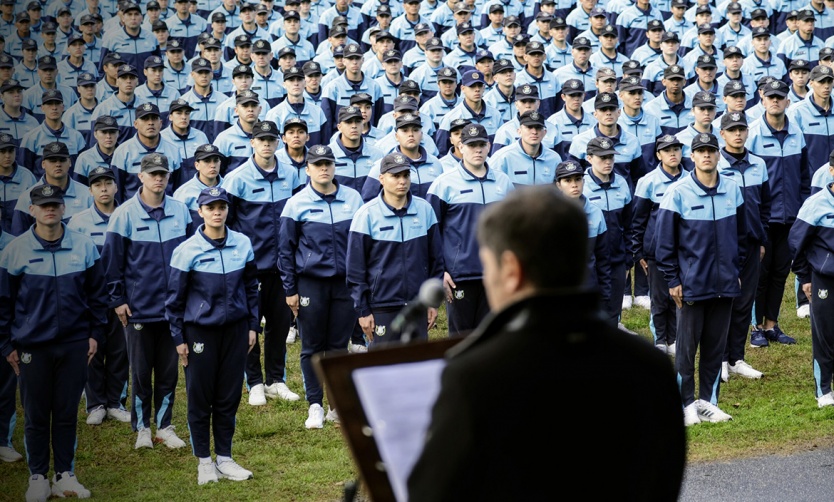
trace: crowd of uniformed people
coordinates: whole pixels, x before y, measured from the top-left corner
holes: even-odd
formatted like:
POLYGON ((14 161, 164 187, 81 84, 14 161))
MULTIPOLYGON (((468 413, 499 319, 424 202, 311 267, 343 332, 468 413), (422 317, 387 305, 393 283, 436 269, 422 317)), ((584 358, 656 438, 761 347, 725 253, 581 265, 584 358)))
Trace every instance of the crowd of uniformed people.
POLYGON ((834 247, 834 116, 831 112, 834 59, 834 2, 787 0, 651 0, 385 0, 259 0, 69 0, 0 3, 0 353, 9 363, 0 365, 0 460, 22 460, 12 443, 19 387, 30 477, 26 500, 45 500, 52 494, 91 494, 74 476, 77 407, 83 397, 90 426, 107 419, 131 423, 138 448, 183 447, 172 420, 180 363, 185 367, 189 436, 198 464, 198 484, 254 476, 231 458, 234 419, 245 385, 251 406, 301 398, 287 386, 286 344, 301 339, 300 362, 310 430, 338 420, 312 367, 313 354, 330 351, 362 352, 379 344, 428 336, 438 312, 428 307, 425 321, 401 325, 394 320, 428 278, 443 280, 450 336, 465 336, 489 314, 474 228, 482 208, 527 185, 550 184, 584 206, 589 226, 588 287, 598 291, 601 316, 619 327, 623 308, 650 308, 655 347, 675 358, 686 425, 732 418, 717 406, 721 381, 763 376, 744 361, 745 349, 796 342, 778 326, 784 290, 792 268, 797 278, 797 316, 811 318, 817 405, 832 406, 834 310, 826 304, 834 279, 829 259, 834 247), (695 354, 700 349, 699 392, 695 392, 695 354))

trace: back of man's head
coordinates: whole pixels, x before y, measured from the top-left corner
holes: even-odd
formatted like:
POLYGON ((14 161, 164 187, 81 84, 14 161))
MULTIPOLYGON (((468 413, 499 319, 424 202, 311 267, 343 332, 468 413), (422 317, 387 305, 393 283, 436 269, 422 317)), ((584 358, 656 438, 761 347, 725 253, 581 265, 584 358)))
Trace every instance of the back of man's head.
POLYGON ((524 186, 512 192, 504 199, 487 207, 480 216, 477 231, 479 245, 488 249, 498 258, 506 251, 512 252, 517 258, 523 270, 525 280, 537 290, 580 287, 584 282, 587 271, 588 249, 588 223, 584 210, 578 202, 562 195, 554 185, 524 186))

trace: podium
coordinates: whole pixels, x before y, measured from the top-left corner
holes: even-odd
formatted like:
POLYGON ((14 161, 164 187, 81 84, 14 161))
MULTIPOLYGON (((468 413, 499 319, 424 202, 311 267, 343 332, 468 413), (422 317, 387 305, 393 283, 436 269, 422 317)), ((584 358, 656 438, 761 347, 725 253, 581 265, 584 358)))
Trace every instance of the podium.
POLYGON ((422 450, 422 442, 436 394, 432 395, 431 390, 439 391, 440 372, 445 365, 444 353, 463 339, 455 338, 436 341, 423 341, 379 347, 364 353, 315 354, 312 359, 314 368, 326 389, 329 402, 339 415, 341 428, 370 498, 375 502, 393 502, 404 499, 405 481, 413 463, 422 450), (391 420, 398 412, 409 427, 396 432, 399 420, 391 420), (409 379, 398 380, 398 374, 425 379, 425 382, 413 382, 409 379), (422 385, 424 389, 415 390, 416 385, 422 385))

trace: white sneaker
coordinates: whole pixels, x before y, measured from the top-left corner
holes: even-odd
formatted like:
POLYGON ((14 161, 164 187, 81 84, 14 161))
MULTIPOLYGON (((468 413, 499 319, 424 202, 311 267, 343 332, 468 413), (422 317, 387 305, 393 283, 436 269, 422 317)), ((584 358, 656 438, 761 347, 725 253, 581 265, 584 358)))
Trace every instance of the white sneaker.
POLYGON ((796 309, 796 314, 798 318, 809 318, 810 316, 810 306, 809 304, 805 304, 796 309))
POLYGON ((281 382, 276 382, 266 387, 265 390, 266 396, 270 398, 278 398, 289 401, 296 401, 300 399, 299 395, 291 391, 285 383, 281 382))
POLYGON ((651 305, 650 297, 648 296, 643 295, 634 297, 633 304, 641 308, 648 310, 650 309, 651 305))
POLYGON ((698 424, 701 422, 697 411, 696 402, 693 403, 685 407, 684 408, 684 425, 687 427, 698 424))
POLYGON ((131 415, 129 411, 118 408, 108 408, 106 414, 107 412, 107 418, 115 420, 119 422, 128 423, 131 421, 131 415))
POLYGON ((308 413, 308 417, 305 422, 305 427, 308 429, 319 429, 323 428, 324 416, 324 412, 323 408, 320 404, 314 403, 309 408, 308 413))
POLYGON ((667 345, 663 342, 659 343, 654 346, 663 353, 666 354, 667 352, 667 345))
POLYGON ((37 474, 30 477, 29 481, 29 485, 25 495, 25 500, 28 502, 46 502, 52 493, 49 481, 43 475, 37 474))
POLYGON ((729 381, 729 365, 728 361, 723 361, 725 362, 722 362, 721 374, 721 378, 722 382, 726 382, 725 383, 729 381))
POLYGON ((15 462, 19 461, 23 459, 22 455, 18 452, 11 446, 6 447, 0 447, 0 461, 7 462, 15 462))
POLYGON ((329 408, 328 412, 325 418, 328 422, 340 423, 340 419, 336 410, 332 408, 329 408))
POLYGON ((297 338, 298 332, 297 328, 294 326, 290 326, 286 340, 286 344, 291 344, 295 343, 297 338))
POLYGON ((368 351, 367 346, 363 344, 355 344, 349 341, 348 350, 351 353, 364 353, 368 351))
POLYGON ((173 425, 169 425, 169 426, 163 429, 158 429, 155 437, 159 440, 169 448, 173 449, 185 447, 186 443, 177 436, 175 432, 175 428, 173 425))
POLYGON ((818 403, 818 407, 821 408, 828 406, 834 406, 834 393, 830 392, 818 398, 817 399, 818 403))
POLYGON ((676 342, 671 343, 673 344, 667 345, 667 352, 666 350, 667 355, 669 355, 674 358, 676 355, 676 342))
POLYGON ((252 406, 261 406, 266 404, 266 400, 264 388, 264 384, 258 384, 251 387, 249 391, 249 404, 252 406))
POLYGON ((216 466, 214 462, 211 462, 206 464, 198 463, 198 485, 204 485, 213 482, 215 483, 218 482, 218 477, 216 469, 216 466))
POLYGON ((78 480, 72 472, 68 471, 54 476, 52 482, 52 495, 61 498, 76 497, 80 499, 90 498, 91 492, 78 482, 78 480))
POLYGON ((732 374, 736 374, 742 377, 752 379, 758 379, 762 377, 763 373, 755 369, 743 360, 739 360, 735 365, 729 365, 729 372, 732 374))
POLYGON ((86 422, 89 425, 101 425, 107 413, 104 406, 98 406, 89 412, 86 422))
POLYGON ((151 438, 151 433, 150 429, 143 429, 138 431, 137 438, 135 445, 135 449, 146 448, 153 448, 153 442, 151 438))
POLYGON ((631 309, 633 304, 633 300, 631 296, 629 295, 623 297, 622 306, 622 310, 627 310, 631 309))
POLYGON ((638 335, 638 333, 629 329, 622 323, 618 323, 618 328, 628 334, 633 335, 638 335))
POLYGON ((253 478, 253 473, 243 468, 234 461, 232 459, 216 464, 216 472, 218 477, 228 479, 235 481, 243 481, 253 478))
POLYGON ((731 416, 723 411, 715 405, 705 400, 698 400, 695 402, 698 415, 701 421, 712 422, 712 423, 725 422, 733 419, 731 416))

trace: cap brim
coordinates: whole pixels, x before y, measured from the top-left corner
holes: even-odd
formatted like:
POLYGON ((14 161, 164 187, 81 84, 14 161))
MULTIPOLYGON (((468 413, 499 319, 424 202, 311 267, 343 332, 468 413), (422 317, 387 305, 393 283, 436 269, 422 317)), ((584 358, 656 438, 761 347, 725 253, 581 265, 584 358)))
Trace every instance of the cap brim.
POLYGON ((468 137, 461 140, 462 145, 463 144, 468 144, 476 142, 489 142, 489 138, 479 137, 468 137))
POLYGON ((70 159, 70 155, 61 153, 55 154, 56 153, 51 153, 47 155, 42 156, 44 160, 57 158, 58 159, 70 159))
POLYGON ((150 167, 141 169, 141 172, 148 173, 152 174, 153 173, 161 172, 170 173, 169 169, 163 166, 152 166, 150 167))
POLYGON ((65 202, 63 198, 49 197, 47 198, 42 198, 37 201, 38 202, 32 201, 31 202, 32 205, 41 206, 49 204, 64 204, 65 202))
POLYGON ((613 149, 609 149, 605 150, 599 150, 592 152, 588 152, 589 155, 601 156, 612 155, 616 155, 617 151, 613 149))
POLYGON ((382 174, 387 174, 385 173, 394 174, 398 174, 398 173, 411 170, 411 168, 410 164, 406 165, 401 165, 395 166, 381 173, 382 174))

